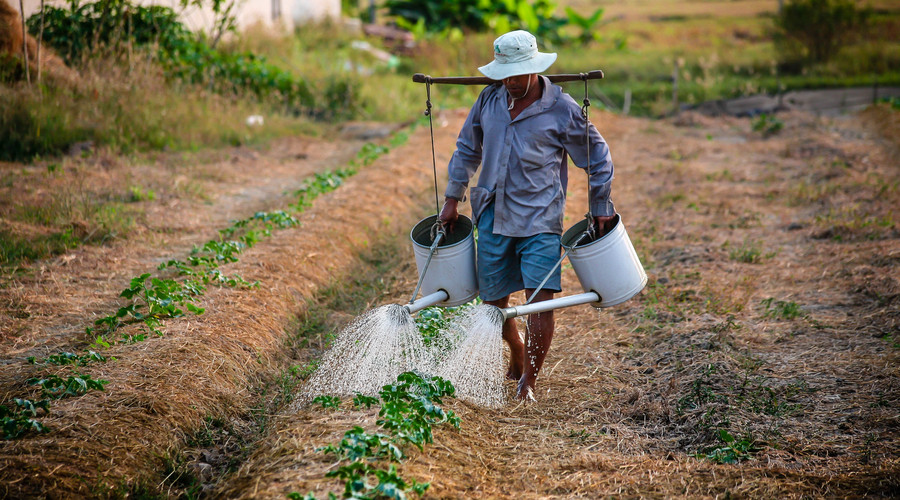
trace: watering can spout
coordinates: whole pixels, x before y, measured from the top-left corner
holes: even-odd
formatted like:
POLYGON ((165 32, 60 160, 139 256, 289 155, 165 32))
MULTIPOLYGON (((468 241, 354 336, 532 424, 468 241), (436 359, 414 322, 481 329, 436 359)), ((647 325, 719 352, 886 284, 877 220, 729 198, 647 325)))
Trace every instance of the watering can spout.
POLYGON ((569 296, 518 306, 508 307, 500 310, 503 316, 504 321, 511 318, 524 315, 540 313, 562 308, 591 303, 600 301, 600 296, 595 291, 569 296))
POLYGON ((441 289, 438 291, 402 306, 411 314, 413 314, 425 308, 448 300, 449 295, 445 290, 441 289))

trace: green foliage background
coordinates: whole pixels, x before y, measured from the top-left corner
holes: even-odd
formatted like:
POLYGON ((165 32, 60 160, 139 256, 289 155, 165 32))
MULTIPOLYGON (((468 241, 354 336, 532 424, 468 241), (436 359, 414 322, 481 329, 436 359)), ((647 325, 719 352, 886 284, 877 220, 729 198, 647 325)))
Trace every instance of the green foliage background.
MULTIPOLYGON (((859 8, 850 0, 787 0, 781 17, 774 13, 753 17, 738 17, 712 11, 708 15, 608 18, 603 11, 575 1, 477 0, 386 0, 379 2, 378 21, 408 28, 416 37, 414 49, 331 24, 303 27, 286 34, 255 27, 222 39, 188 31, 170 8, 135 6, 125 0, 69 1, 65 7, 45 7, 42 39, 83 75, 78 84, 62 85, 49 81, 26 87, 20 61, 0 61, 0 142, 9 145, 0 150, 0 160, 28 161, 65 152, 71 144, 84 140, 123 152, 164 149, 192 149, 258 142, 297 132, 328 134, 346 120, 411 121, 424 109, 424 88, 410 81, 411 74, 470 75, 490 58, 493 38, 509 29, 524 28, 537 33, 542 50, 560 53, 551 73, 604 69, 606 79, 590 83, 594 105, 621 112, 629 95, 631 115, 659 116, 672 112, 673 72, 678 74, 678 102, 684 105, 747 95, 810 88, 900 84, 900 8, 859 8), (253 113, 266 115, 265 126, 249 128, 240 119, 253 113), (388 61, 377 57, 360 43, 393 53, 388 61)), ((473 87, 437 86, 432 100, 438 108, 469 107, 479 89, 473 87)), ((368 18, 367 4, 346 2, 348 14, 368 18)), ((41 33, 39 15, 27 19, 30 33, 41 33)), ((226 12, 220 12, 222 30, 230 26, 226 12)), ((582 91, 569 83, 571 93, 582 91)))

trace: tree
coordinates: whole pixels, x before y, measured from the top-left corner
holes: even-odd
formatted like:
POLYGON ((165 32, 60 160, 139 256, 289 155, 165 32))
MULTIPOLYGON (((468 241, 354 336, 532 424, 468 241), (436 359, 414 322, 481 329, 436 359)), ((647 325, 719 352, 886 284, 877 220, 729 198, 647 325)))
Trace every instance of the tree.
POLYGON ((780 38, 786 43, 782 45, 782 50, 793 51, 799 45, 805 53, 805 58, 812 63, 825 63, 836 55, 840 48, 854 39, 866 28, 871 12, 870 8, 858 9, 854 0, 789 0, 780 10, 775 20, 780 38))

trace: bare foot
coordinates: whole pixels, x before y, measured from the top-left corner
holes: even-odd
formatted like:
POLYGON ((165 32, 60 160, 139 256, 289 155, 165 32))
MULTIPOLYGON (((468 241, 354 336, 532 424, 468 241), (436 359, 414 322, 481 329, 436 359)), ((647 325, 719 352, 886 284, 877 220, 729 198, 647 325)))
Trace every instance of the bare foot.
POLYGON ((535 381, 533 378, 530 380, 526 380, 527 376, 523 376, 519 381, 517 389, 516 399, 520 401, 531 402, 536 401, 534 394, 534 387, 535 381))
POLYGON ((517 392, 516 399, 520 401, 527 402, 535 402, 536 400, 533 389, 530 387, 528 387, 523 390, 521 389, 517 392))
POLYGON ((518 381, 521 377, 522 373, 520 367, 514 367, 511 363, 506 374, 506 379, 509 380, 518 381))

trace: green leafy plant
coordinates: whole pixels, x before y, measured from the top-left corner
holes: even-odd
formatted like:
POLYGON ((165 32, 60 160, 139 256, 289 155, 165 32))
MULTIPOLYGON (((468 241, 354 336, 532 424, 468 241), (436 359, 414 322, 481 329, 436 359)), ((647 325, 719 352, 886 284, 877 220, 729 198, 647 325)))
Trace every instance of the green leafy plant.
POLYGON ((368 396, 360 394, 356 394, 353 400, 353 404, 355 408, 365 407, 366 409, 371 408, 371 406, 379 404, 380 398, 368 396))
POLYGON ((773 252, 765 253, 758 242, 752 242, 746 241, 739 246, 731 249, 729 255, 731 259, 739 262, 750 263, 759 263, 767 259, 774 257, 777 253, 773 252))
MULTIPOLYGON (((460 419, 451 411, 446 411, 437 406, 443 397, 452 397, 455 391, 451 383, 438 377, 427 378, 415 372, 406 372, 398 376, 396 383, 384 387, 377 398, 357 394, 353 401, 356 407, 364 406, 368 407, 381 402, 377 425, 386 432, 368 432, 358 425, 346 432, 340 442, 321 447, 317 451, 335 455, 342 464, 326 475, 344 480, 344 497, 366 499, 387 498, 404 499, 409 491, 422 496, 431 484, 402 479, 393 463, 405 459, 404 446, 411 444, 422 450, 424 444, 433 442, 432 426, 443 423, 449 423, 458 429, 460 419), (378 460, 391 463, 386 469, 377 465, 378 460)), ((314 499, 311 493, 302 497, 297 493, 293 498, 314 499)), ((326 396, 318 396, 314 401, 326 396)))
POLYGON ((411 30, 420 24, 429 33, 446 33, 454 29, 466 29, 478 31, 492 31, 499 34, 516 29, 525 29, 542 38, 557 40, 562 40, 557 31, 565 24, 567 20, 553 16, 557 4, 552 0, 507 0, 500 2, 484 0, 387 0, 384 5, 388 10, 388 14, 396 17, 400 26, 411 30))
POLYGON ((290 370, 291 374, 300 380, 304 380, 310 377, 315 371, 319 366, 319 361, 320 360, 316 359, 309 362, 302 366, 296 365, 291 367, 290 370))
MULTIPOLYGON (((305 80, 267 62, 265 58, 252 53, 232 53, 216 50, 216 44, 223 33, 234 30, 234 0, 182 0, 182 6, 209 4, 215 16, 212 40, 208 41, 204 36, 191 33, 178 19, 177 13, 169 7, 132 5, 128 0, 104 0, 82 3, 78 0, 68 0, 68 7, 44 6, 43 41, 56 50, 70 63, 78 62, 93 52, 106 51, 114 54, 123 53, 133 47, 143 47, 154 51, 167 75, 191 83, 202 84, 221 93, 251 93, 260 98, 274 97, 297 109, 311 110, 314 106, 314 98, 305 80)), ((27 22, 30 32, 35 35, 41 28, 40 15, 32 15, 27 22)))
POLYGON ((320 195, 333 191, 342 185, 345 179, 356 174, 356 169, 351 167, 322 173, 316 173, 311 179, 307 179, 301 187, 294 192, 297 197, 297 203, 291 206, 298 212, 302 212, 312 204, 312 201, 320 195))
POLYGON ((138 202, 143 201, 152 201, 156 198, 156 194, 153 190, 149 189, 144 189, 138 186, 131 186, 129 189, 130 197, 130 201, 138 202))
POLYGON ((755 440, 749 434, 738 440, 734 437, 725 429, 720 429, 717 434, 719 440, 722 445, 705 448, 692 456, 723 464, 734 464, 752 458, 752 454, 760 449, 756 444, 755 440))
POLYGON ((441 404, 441 398, 455 395, 455 389, 451 383, 439 377, 426 379, 416 372, 406 372, 398 376, 397 384, 385 386, 380 393, 382 407, 376 423, 389 431, 401 440, 422 449, 423 445, 433 443, 432 425, 449 422, 458 428, 459 420, 452 412, 446 412, 436 404, 441 404))
POLYGON ((789 0, 782 7, 775 19, 775 24, 782 41, 782 51, 792 51, 792 44, 799 45, 805 53, 805 57, 810 61, 816 63, 826 62, 833 58, 842 47, 855 38, 862 35, 872 14, 871 8, 860 9, 853 0, 789 0))
POLYGON ((590 16, 583 16, 570 7, 567 6, 565 10, 569 24, 576 26, 582 30, 576 39, 580 44, 585 45, 591 42, 599 39, 600 35, 596 25, 601 21, 604 12, 604 8, 598 8, 590 16))
POLYGON ((104 391, 104 387, 110 381, 94 379, 89 375, 84 375, 76 373, 64 379, 59 376, 54 374, 41 378, 36 377, 28 380, 28 384, 40 386, 44 395, 59 399, 72 396, 80 396, 92 390, 104 391))
POLYGON ((17 398, 13 400, 13 406, 0 405, 0 425, 2 425, 3 439, 8 440, 16 439, 29 432, 35 432, 42 433, 50 431, 37 420, 39 410, 43 410, 45 414, 49 413, 49 400, 42 400, 35 403, 30 400, 17 398))
POLYGON ((437 307, 437 306, 425 308, 416 315, 415 320, 419 333, 423 336, 423 341, 426 345, 430 345, 432 341, 439 337, 442 331, 448 326, 450 317, 469 307, 481 303, 480 297, 472 301, 472 302, 453 307, 437 307))
POLYGON ((776 134, 782 130, 784 126, 784 122, 773 115, 769 115, 764 112, 753 119, 751 124, 753 132, 759 132, 765 137, 769 137, 776 134))
POLYGON ((771 318, 779 318, 789 320, 807 316, 806 314, 798 304, 792 301, 775 300, 775 299, 771 297, 761 301, 761 303, 764 307, 764 317, 771 318))
POLYGON ((122 325, 129 322, 142 322, 150 332, 160 335, 161 319, 181 317, 184 313, 182 307, 195 314, 202 314, 205 310, 192 302, 192 297, 203 293, 204 288, 200 283, 190 280, 179 282, 175 280, 152 277, 150 273, 145 273, 132 279, 129 287, 122 291, 120 296, 131 301, 128 305, 122 307, 113 315, 107 316, 96 320, 94 325, 106 327, 106 332, 113 332, 122 325))
MULTIPOLYGON (((58 354, 50 355, 46 358, 39 362, 57 365, 69 365, 86 366, 93 362, 107 362, 106 357, 92 350, 88 350, 86 354, 80 355, 68 352, 62 352, 58 354)), ((31 364, 35 364, 39 361, 33 356, 26 359, 31 364)))
POLYGON ((323 409, 338 409, 340 405, 340 398, 338 397, 326 395, 316 396, 312 401, 314 403, 320 404, 323 409))

